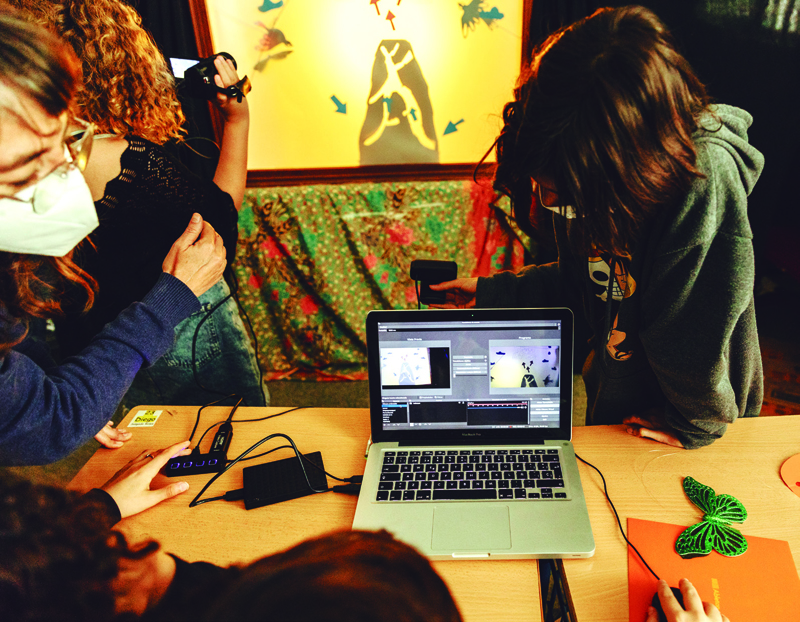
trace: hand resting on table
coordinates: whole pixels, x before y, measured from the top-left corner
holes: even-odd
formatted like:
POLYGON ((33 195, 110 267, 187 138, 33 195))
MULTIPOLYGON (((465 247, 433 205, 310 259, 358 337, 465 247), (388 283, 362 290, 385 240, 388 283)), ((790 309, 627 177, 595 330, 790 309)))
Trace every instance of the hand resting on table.
POLYGON ((173 483, 159 489, 151 489, 151 483, 160 470, 172 457, 189 454, 189 441, 184 441, 161 450, 145 450, 116 473, 101 489, 107 493, 113 498, 119 509, 122 518, 136 514, 152 507, 164 500, 171 498, 188 490, 189 486, 185 481, 173 483))
POLYGON ((115 428, 113 425, 113 421, 109 421, 94 437, 104 447, 112 449, 121 447, 124 443, 132 438, 132 434, 127 430, 120 428, 115 428))

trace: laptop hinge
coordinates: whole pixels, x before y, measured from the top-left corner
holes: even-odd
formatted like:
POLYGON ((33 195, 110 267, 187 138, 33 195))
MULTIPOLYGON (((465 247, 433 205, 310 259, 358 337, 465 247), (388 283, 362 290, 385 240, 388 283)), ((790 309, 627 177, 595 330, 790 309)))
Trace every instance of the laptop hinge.
POLYGON ((541 445, 545 444, 545 439, 541 438, 511 439, 497 439, 477 438, 475 439, 444 439, 437 441, 433 440, 415 441, 408 440, 398 442, 398 447, 411 446, 442 446, 455 445, 459 446, 480 445, 541 445))

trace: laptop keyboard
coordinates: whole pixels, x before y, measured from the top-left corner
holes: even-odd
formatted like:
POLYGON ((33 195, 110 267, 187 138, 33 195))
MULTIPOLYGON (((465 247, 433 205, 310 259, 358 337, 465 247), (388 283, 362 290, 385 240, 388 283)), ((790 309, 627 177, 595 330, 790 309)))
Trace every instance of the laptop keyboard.
POLYGON ((541 449, 414 450, 384 450, 382 468, 376 501, 506 500, 549 499, 567 499, 567 494, 562 473, 559 449, 541 449))

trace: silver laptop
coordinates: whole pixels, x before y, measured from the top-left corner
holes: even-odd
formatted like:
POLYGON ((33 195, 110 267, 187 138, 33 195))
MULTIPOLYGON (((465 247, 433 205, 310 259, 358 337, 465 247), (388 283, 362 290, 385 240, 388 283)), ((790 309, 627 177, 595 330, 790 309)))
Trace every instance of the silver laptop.
POLYGON ((353 529, 385 529, 433 559, 583 558, 593 556, 595 546, 571 438, 572 399, 573 316, 567 308, 542 309, 487 309, 371 311, 366 318, 372 441, 353 523, 353 529))

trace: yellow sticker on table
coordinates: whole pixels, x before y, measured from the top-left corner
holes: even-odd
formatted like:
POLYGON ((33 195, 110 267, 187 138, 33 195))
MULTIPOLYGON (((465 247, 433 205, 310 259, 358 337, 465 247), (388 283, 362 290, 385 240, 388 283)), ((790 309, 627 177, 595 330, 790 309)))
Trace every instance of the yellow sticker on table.
POLYGON ((134 418, 127 424, 126 428, 137 427, 150 427, 154 426, 157 420, 163 411, 161 410, 142 410, 137 412, 134 418))

